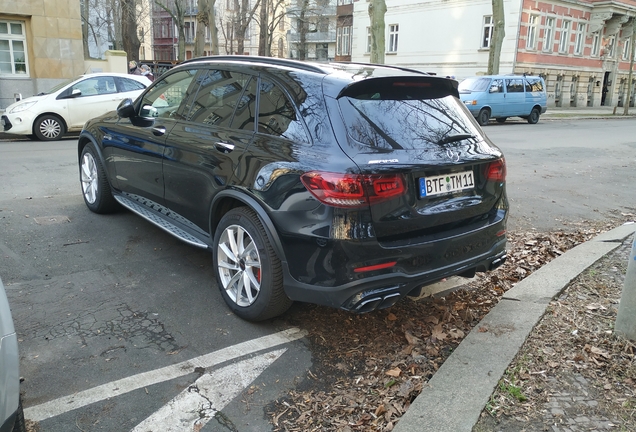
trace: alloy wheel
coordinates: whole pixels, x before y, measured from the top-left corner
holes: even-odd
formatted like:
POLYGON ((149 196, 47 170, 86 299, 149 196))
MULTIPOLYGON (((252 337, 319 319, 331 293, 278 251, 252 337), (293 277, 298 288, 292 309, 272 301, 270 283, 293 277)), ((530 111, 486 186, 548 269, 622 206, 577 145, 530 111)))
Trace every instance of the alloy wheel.
POLYGON ((92 204, 96 202, 99 184, 98 183, 98 175, 96 163, 92 155, 88 152, 83 155, 81 166, 81 181, 83 193, 85 198, 88 203, 92 204))
POLYGON ((223 232, 218 242, 217 259, 221 284, 230 299, 239 306, 244 307, 250 306, 256 301, 261 289, 261 259, 253 239, 243 227, 238 225, 229 225, 223 232))

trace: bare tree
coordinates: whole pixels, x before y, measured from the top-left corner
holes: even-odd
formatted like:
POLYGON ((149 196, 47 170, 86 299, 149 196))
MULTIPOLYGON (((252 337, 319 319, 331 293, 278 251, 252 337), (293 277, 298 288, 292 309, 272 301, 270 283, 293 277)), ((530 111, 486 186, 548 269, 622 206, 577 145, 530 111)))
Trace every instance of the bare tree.
POLYGON ((500 58, 502 46, 505 35, 505 17, 503 0, 492 0, 493 17, 493 30, 491 38, 489 52, 488 69, 487 73, 491 75, 499 73, 500 58))
POLYGON ((384 64, 385 60, 385 16, 387 9, 385 0, 371 0, 368 9, 370 20, 371 46, 370 49, 370 63, 384 64))
POLYGON ((271 56, 273 39, 277 28, 286 16, 285 0, 261 0, 261 6, 259 16, 255 18, 259 27, 259 43, 258 54, 262 56, 271 56))
POLYGON ((172 18, 178 30, 178 60, 181 61, 185 60, 185 45, 186 39, 185 24, 186 8, 187 6, 185 0, 173 0, 169 1, 169 6, 161 0, 155 0, 155 4, 167 12, 172 18))

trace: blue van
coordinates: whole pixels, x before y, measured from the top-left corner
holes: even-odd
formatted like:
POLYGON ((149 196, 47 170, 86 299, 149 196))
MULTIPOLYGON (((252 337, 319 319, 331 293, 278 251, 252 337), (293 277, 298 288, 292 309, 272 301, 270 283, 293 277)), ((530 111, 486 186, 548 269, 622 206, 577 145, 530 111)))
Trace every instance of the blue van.
POLYGON ((480 125, 486 125, 490 118, 495 118, 499 123, 503 123, 509 117, 517 116, 526 119, 528 123, 533 124, 537 123, 541 114, 547 111, 547 102, 546 87, 543 78, 537 76, 501 75, 481 76, 467 78, 461 82, 458 89, 461 99, 480 125))

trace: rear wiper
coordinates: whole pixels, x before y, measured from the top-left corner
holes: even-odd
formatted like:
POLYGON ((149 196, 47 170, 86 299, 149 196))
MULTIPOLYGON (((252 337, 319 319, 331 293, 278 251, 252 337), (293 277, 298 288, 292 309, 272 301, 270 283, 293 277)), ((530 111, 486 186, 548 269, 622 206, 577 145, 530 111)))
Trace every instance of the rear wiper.
POLYGON ((460 141, 466 139, 472 139, 476 138, 476 136, 471 134, 456 134, 454 135, 450 135, 443 138, 438 141, 437 144, 446 144, 448 143, 460 141))

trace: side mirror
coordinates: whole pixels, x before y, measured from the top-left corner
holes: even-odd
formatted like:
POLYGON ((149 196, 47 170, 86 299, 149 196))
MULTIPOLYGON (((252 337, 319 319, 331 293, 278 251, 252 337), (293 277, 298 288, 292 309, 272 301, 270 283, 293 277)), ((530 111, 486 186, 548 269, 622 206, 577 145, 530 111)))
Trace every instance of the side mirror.
POLYGON ((117 113, 119 117, 124 118, 130 118, 135 116, 135 111, 132 99, 126 98, 120 102, 117 108, 117 113))
POLYGON ((70 96, 72 98, 77 97, 82 95, 82 91, 79 89, 73 89, 70 96))

